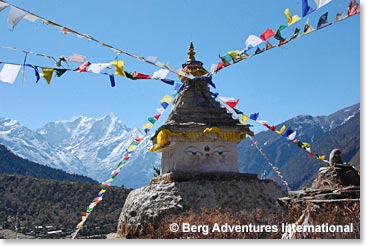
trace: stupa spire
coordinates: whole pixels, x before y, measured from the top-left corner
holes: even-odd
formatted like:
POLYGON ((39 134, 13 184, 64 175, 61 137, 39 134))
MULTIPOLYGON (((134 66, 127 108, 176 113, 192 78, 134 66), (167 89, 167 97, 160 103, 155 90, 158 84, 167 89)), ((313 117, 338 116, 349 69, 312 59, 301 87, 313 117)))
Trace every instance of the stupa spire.
POLYGON ((196 61, 195 58, 196 51, 195 53, 194 48, 194 46, 192 41, 190 41, 189 50, 187 54, 188 54, 188 58, 187 60, 188 62, 195 61, 196 61))

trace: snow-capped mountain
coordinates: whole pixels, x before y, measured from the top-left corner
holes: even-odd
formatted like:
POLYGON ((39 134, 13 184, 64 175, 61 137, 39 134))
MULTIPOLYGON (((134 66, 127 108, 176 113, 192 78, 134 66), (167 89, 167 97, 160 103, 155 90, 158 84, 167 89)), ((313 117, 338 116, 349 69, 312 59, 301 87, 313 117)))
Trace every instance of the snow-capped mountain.
MULTIPOLYGON (((80 117, 72 121, 50 122, 36 132, 58 149, 71 154, 79 159, 85 167, 85 172, 84 174, 97 180, 102 181, 110 177, 111 173, 122 159, 124 153, 135 137, 143 135, 138 128, 129 129, 114 114, 110 114, 102 118, 96 119, 85 117, 80 117)), ((133 188, 146 185, 149 179, 153 177, 153 164, 159 160, 160 156, 154 153, 147 153, 147 149, 151 146, 148 136, 139 146, 116 180, 114 185, 124 184, 125 186, 133 188)))
POLYGON ((41 135, 19 124, 17 121, 3 118, 0 118, 0 143, 4 145, 11 150, 11 151, 19 156, 37 163, 43 164, 58 169, 62 169, 70 173, 83 173, 85 170, 80 160, 71 154, 71 153, 60 150, 51 144, 41 135))
MULTIPOLYGON (((62 169, 68 172, 86 175, 101 182, 109 178, 112 172, 121 160, 125 151, 136 136, 143 135, 137 128, 130 129, 123 124, 115 115, 110 114, 102 118, 96 119, 85 117, 80 117, 71 121, 61 121, 48 123, 43 127, 35 132, 27 128, 22 126, 14 120, 4 119, 0 119, 0 142, 6 146, 13 152, 22 157, 38 163, 62 169)), ((133 188, 146 185, 154 173, 153 166, 160 162, 160 155, 153 153, 146 153, 150 145, 149 137, 146 137, 132 156, 128 163, 115 181, 113 185, 119 185, 123 184, 127 187, 133 188)))

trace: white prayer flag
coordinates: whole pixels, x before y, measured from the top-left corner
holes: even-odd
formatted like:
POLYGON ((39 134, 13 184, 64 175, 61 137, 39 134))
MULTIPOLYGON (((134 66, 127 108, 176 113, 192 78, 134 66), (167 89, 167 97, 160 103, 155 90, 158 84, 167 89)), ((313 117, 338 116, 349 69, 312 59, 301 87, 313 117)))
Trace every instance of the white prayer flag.
POLYGON ((10 9, 8 17, 8 26, 10 30, 13 30, 15 26, 16 26, 19 21, 23 19, 23 17, 29 13, 22 10, 12 6, 10 6, 10 9))
POLYGON ((315 5, 316 3, 317 9, 318 9, 323 6, 327 4, 333 0, 315 0, 315 5))
POLYGON ((157 80, 161 79, 165 79, 167 76, 169 72, 169 70, 165 69, 159 69, 159 70, 153 73, 152 78, 153 79, 157 79, 157 80))
POLYGON ((105 69, 110 67, 112 65, 109 63, 94 63, 89 66, 87 71, 89 71, 95 73, 101 73, 101 71, 105 69))
POLYGON ((5 64, 4 65, 0 73, 0 80, 4 82, 12 84, 15 80, 18 74, 21 67, 21 65, 5 64))
POLYGON ((33 14, 27 13, 29 14, 25 15, 24 19, 25 19, 31 22, 34 22, 40 18, 40 17, 37 16, 33 14))
POLYGON ((5 8, 9 6, 9 4, 7 3, 0 2, 0 12, 5 9, 5 8))
POLYGON ((246 42, 246 49, 245 49, 246 51, 253 47, 257 46, 258 45, 264 41, 260 38, 254 35, 249 35, 248 38, 247 37, 245 44, 246 42))

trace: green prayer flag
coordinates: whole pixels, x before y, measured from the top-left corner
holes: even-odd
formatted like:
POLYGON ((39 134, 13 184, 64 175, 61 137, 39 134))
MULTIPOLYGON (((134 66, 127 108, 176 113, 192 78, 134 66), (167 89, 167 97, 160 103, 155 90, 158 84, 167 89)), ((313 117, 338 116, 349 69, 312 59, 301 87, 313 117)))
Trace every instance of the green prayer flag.
POLYGON ((150 122, 153 124, 157 121, 156 120, 154 117, 149 117, 148 120, 150 122))
POLYGON ((68 69, 54 69, 55 73, 57 77, 61 77, 68 69))

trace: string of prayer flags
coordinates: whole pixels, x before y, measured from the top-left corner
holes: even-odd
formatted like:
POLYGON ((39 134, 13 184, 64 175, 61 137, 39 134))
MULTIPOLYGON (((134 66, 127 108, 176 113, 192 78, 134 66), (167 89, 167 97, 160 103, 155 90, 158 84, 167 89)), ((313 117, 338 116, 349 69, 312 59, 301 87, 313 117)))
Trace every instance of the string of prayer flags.
MULTIPOLYGON (((100 190, 97 195, 93 200, 88 206, 85 211, 82 212, 81 221, 76 225, 75 229, 71 235, 71 239, 76 239, 78 232, 82 229, 85 222, 96 206, 97 204, 101 202, 106 191, 111 185, 120 172, 120 170, 124 167, 131 156, 138 148, 141 142, 148 136, 147 134, 150 130, 146 131, 143 125, 143 130, 146 134, 142 136, 140 134, 135 137, 131 142, 126 150, 126 152, 124 153, 122 161, 120 161, 115 169, 111 173, 111 177, 105 181, 100 184, 100 190)), ((181 91, 182 84, 178 83, 174 90, 174 94, 181 91)), ((164 112, 164 110, 159 110, 160 114, 164 112)), ((158 121, 159 117, 153 117, 158 121)), ((153 126, 154 123, 148 122, 153 126)), ((147 118, 152 121, 151 117, 147 118)), ((164 98, 167 96, 165 94, 164 98)))
POLYGON ((275 36, 276 33, 271 29, 269 28, 267 28, 265 32, 260 35, 260 37, 262 41, 265 41, 270 38, 275 36))
POLYGON ((333 0, 314 0, 317 8, 318 9, 327 4, 331 2, 333 0))
POLYGON ((317 25, 317 29, 320 29, 325 27, 331 25, 331 23, 327 22, 328 14, 328 12, 325 13, 320 17, 317 25))
POLYGON ((302 17, 306 17, 305 16, 310 14, 316 10, 312 8, 311 8, 308 3, 308 0, 302 0, 302 17))
POLYGON ((348 16, 352 16, 356 14, 360 13, 360 7, 358 3, 357 4, 356 0, 351 0, 348 7, 348 16))
POLYGON ((284 11, 284 13, 286 17, 288 22, 288 26, 292 25, 301 19, 298 15, 295 15, 291 16, 289 8, 286 8, 284 11))
POLYGON ((266 161, 266 162, 272 169, 277 175, 286 188, 287 192, 290 192, 291 190, 288 183, 284 178, 282 174, 280 173, 279 168, 272 164, 272 163, 260 146, 257 143, 252 136, 249 136, 250 140, 251 140, 252 144, 259 152, 264 158, 266 161))
POLYGON ((6 83, 8 83, 13 84, 20 70, 21 66, 22 65, 8 64, 4 64, 1 71, 0 72, 0 80, 6 83))

